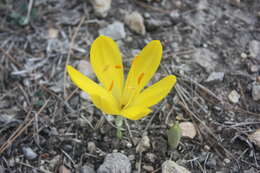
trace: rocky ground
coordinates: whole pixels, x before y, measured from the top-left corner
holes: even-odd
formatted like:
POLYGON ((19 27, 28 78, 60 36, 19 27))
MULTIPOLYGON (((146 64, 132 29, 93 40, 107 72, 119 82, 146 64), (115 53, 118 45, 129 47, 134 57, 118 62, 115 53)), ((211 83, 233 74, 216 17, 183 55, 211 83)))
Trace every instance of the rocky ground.
POLYGON ((78 172, 82 173, 131 172, 172 172, 176 168, 180 172, 257 173, 260 168, 260 103, 260 4, 258 0, 121 0, 115 0, 110 4, 110 0, 7 0, 1 0, 0 5, 0 173, 19 172, 57 172, 61 173, 78 172), (124 57, 124 62, 128 68, 132 57, 150 41, 156 39, 160 40, 164 47, 163 60, 153 82, 168 74, 174 74, 179 78, 175 88, 164 101, 154 107, 154 112, 140 121, 125 121, 123 137, 120 141, 115 135, 114 117, 105 115, 93 106, 87 95, 75 87, 70 81, 65 71, 65 64, 71 64, 90 77, 95 78, 88 61, 90 45, 99 34, 108 35, 117 41, 124 57), (177 119, 180 123, 184 134, 177 149, 171 150, 167 143, 167 131, 177 119))

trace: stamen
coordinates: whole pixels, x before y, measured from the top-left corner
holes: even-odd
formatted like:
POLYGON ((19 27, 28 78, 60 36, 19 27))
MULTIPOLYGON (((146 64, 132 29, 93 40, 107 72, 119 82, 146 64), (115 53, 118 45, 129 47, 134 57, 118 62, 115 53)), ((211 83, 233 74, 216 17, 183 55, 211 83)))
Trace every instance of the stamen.
POLYGON ((132 64, 136 61, 136 60, 140 58, 140 56, 136 55, 132 61, 131 65, 132 64))
POLYGON ((141 73, 138 78, 138 82, 137 80, 138 85, 139 85, 144 76, 144 73, 141 73))
POLYGON ((108 90, 109 91, 111 91, 114 85, 114 81, 112 81, 108 90))
POLYGON ((109 65, 106 65, 103 70, 103 72, 105 72, 109 69, 109 65))
POLYGON ((115 65, 116 70, 117 69, 121 69, 123 67, 120 65, 115 65))

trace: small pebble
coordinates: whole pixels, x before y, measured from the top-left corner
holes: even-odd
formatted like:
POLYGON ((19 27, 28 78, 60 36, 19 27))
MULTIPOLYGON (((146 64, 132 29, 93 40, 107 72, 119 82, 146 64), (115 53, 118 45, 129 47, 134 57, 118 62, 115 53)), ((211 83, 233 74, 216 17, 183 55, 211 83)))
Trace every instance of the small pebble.
POLYGON ((210 150, 210 146, 206 145, 205 144, 204 148, 207 152, 208 151, 210 150))
POLYGON ((243 52, 242 52, 240 56, 242 57, 240 58, 246 59, 247 58, 247 54, 243 52))
POLYGON ((232 90, 228 96, 229 101, 233 103, 238 103, 239 102, 240 96, 236 90, 232 90))
POLYGON ((162 173, 192 173, 184 167, 183 167, 179 165, 175 162, 170 160, 165 161, 162 165, 162 173))
POLYGON ((205 82, 222 82, 224 78, 224 72, 212 72, 208 77, 205 82))
POLYGON ((136 160, 135 159, 135 155, 129 155, 128 157, 130 161, 136 160))
POLYGON ((96 152, 96 146, 94 142, 88 142, 87 147, 87 148, 89 152, 90 154, 91 152, 91 154, 96 152))
POLYGON ((138 144, 136 148, 136 152, 143 152, 150 148, 151 144, 150 145, 150 140, 148 136, 143 136, 139 143, 138 144))
POLYGON ((171 10, 170 16, 172 21, 176 23, 180 20, 181 17, 180 13, 176 10, 172 11, 171 10))
POLYGON ((151 153, 146 153, 145 158, 146 159, 150 162, 153 163, 156 161, 157 156, 155 154, 151 153))
POLYGON ((252 40, 249 44, 249 54, 251 57, 256 58, 258 55, 259 57, 260 51, 260 42, 256 40, 252 40))
POLYGON ((144 35, 145 35, 146 31, 144 23, 144 20, 142 16, 139 12, 135 11, 130 14, 126 15, 125 19, 125 23, 129 26, 130 29, 139 34, 144 35))
POLYGON ((142 168, 147 171, 150 172, 154 171, 154 168, 152 166, 148 165, 143 165, 142 168))
POLYGON ((252 96, 254 101, 256 101, 260 100, 260 85, 253 85, 252 92, 252 96))
POLYGON ((132 148, 133 145, 131 144, 133 143, 127 142, 126 144, 127 148, 132 148))
POLYGON ((23 147, 22 150, 24 155, 26 159, 31 160, 35 159, 37 156, 37 154, 29 147, 23 147))
POLYGON ((253 143, 260 148, 260 129, 257 129, 256 131, 248 136, 248 139, 253 143))
POLYGON ((59 30, 58 30, 54 28, 49 28, 48 31, 48 38, 51 39, 57 38, 59 33, 59 30))
POLYGON ((90 0, 90 1, 92 4, 94 8, 94 10, 97 16, 102 17, 106 17, 111 7, 111 0, 90 0))
POLYGON ((181 122, 179 125, 181 129, 182 133, 183 138, 184 137, 187 137, 191 139, 193 139, 196 135, 196 130, 194 125, 192 124, 194 123, 188 122, 181 122))
POLYGON ((128 157, 121 153, 111 153, 106 156, 103 164, 98 168, 97 173, 131 173, 131 164, 129 159, 128 158, 128 157))
POLYGON ((230 163, 230 159, 226 158, 225 157, 224 161, 227 165, 228 164, 230 163))
POLYGON ((249 69, 251 73, 255 73, 259 71, 259 66, 255 65, 250 66, 250 69, 249 69))

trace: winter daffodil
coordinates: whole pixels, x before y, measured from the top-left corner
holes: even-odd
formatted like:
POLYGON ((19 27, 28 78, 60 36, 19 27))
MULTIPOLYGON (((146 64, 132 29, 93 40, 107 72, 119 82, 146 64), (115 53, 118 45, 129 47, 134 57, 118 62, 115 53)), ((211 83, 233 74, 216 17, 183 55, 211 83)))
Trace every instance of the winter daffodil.
POLYGON ((92 44, 90 52, 90 62, 95 73, 101 85, 98 84, 72 67, 68 65, 67 68, 68 73, 72 81, 81 89, 89 95, 95 106, 107 114, 122 116, 132 120, 137 120, 147 115, 152 111, 150 107, 156 104, 164 98, 170 91, 176 82, 176 76, 170 75, 165 77, 156 83, 144 89, 156 71, 160 63, 162 55, 162 46, 159 40, 154 40, 147 44, 139 54, 135 56, 132 62, 131 67, 126 79, 124 79, 124 72, 120 50, 115 42, 111 38, 104 36, 99 36, 92 44))

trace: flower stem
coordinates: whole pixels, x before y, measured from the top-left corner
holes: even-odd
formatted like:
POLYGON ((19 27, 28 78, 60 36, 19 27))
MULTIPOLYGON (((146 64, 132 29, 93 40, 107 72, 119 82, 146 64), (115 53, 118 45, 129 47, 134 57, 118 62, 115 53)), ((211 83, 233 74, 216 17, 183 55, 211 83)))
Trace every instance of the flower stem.
POLYGON ((123 133, 122 133, 123 119, 125 119, 121 116, 116 116, 115 123, 117 128, 116 135, 118 139, 122 139, 123 133))

